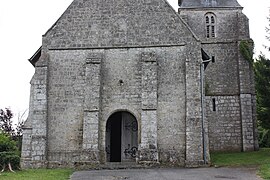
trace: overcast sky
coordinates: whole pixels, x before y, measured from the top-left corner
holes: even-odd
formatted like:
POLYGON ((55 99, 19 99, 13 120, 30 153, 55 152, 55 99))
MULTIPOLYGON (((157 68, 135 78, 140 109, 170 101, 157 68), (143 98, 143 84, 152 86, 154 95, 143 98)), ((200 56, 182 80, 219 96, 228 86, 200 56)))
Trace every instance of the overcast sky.
MULTIPOLYGON (((34 73, 34 67, 27 61, 41 45, 42 35, 50 28, 66 9, 73 0, 9 0, 1 2, 0 11, 0 75, 0 110, 6 107, 11 108, 15 114, 21 113, 28 109, 30 89, 30 85, 29 83, 34 73)), ((269 14, 270 0, 237 0, 244 8, 243 12, 247 15, 250 20, 250 28, 251 36, 255 42, 257 55, 260 51, 264 51, 262 45, 267 43, 265 40, 265 27, 267 24, 266 16, 269 14)), ((168 0, 171 5, 176 9, 178 0, 168 0)))

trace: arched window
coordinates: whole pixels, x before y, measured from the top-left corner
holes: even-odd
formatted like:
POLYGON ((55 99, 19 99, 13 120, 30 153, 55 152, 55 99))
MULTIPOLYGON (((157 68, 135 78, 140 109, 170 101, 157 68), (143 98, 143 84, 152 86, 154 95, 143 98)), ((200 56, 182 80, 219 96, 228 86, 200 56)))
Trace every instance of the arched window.
POLYGON ((216 18, 214 14, 212 13, 208 13, 205 15, 205 19, 206 33, 206 37, 209 38, 215 38, 216 36, 216 18))

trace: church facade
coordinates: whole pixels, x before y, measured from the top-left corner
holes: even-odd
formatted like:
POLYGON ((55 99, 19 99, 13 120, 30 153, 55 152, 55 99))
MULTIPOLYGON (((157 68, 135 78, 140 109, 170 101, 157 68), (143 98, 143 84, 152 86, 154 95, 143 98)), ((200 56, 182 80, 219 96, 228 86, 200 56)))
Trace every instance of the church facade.
POLYGON ((21 162, 22 168, 51 167, 72 167, 80 165, 98 166, 113 162, 144 164, 162 164, 173 166, 197 167, 210 162, 209 151, 252 151, 258 149, 258 144, 256 128, 255 93, 252 68, 240 53, 239 44, 243 41, 250 42, 248 19, 242 12, 242 8, 236 0, 180 0, 178 13, 164 0, 121 0, 113 1, 91 0, 74 0, 68 8, 58 20, 43 36, 42 47, 31 57, 30 62, 35 68, 35 73, 31 81, 31 89, 29 115, 24 127, 21 162))

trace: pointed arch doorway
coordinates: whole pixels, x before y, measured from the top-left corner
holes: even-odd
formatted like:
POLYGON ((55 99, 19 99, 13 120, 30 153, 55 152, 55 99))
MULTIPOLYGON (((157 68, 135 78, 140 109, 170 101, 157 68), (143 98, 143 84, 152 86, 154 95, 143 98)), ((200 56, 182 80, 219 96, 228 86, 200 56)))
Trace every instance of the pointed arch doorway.
POLYGON ((136 156, 138 148, 138 124, 136 119, 131 113, 124 111, 120 111, 122 112, 117 112, 111 115, 108 119, 106 125, 106 148, 107 162, 126 162, 135 161, 136 156))

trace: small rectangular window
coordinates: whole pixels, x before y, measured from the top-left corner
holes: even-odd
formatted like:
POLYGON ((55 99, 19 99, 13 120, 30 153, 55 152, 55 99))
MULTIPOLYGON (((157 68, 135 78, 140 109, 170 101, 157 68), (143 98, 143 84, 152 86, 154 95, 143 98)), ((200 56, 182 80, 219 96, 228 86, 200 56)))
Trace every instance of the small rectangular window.
POLYGON ((216 111, 216 99, 214 98, 212 99, 213 111, 216 111))
POLYGON ((212 63, 215 63, 215 56, 212 56, 212 63))

